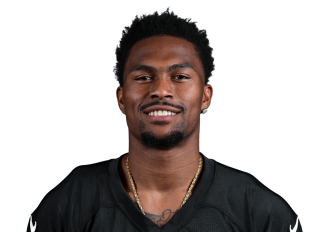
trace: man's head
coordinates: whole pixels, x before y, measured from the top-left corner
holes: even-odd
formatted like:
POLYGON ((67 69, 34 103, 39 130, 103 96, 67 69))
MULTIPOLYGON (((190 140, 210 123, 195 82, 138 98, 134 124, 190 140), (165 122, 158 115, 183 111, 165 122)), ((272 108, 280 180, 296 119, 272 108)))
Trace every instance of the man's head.
POLYGON ((177 145, 185 138, 191 135, 196 131, 198 136, 200 113, 203 109, 209 107, 212 95, 212 87, 206 83, 214 68, 212 54, 212 49, 209 44, 205 31, 199 30, 194 23, 187 19, 182 19, 167 10, 160 15, 156 13, 140 18, 136 17, 131 26, 125 30, 119 46, 116 51, 117 61, 115 72, 120 85, 116 92, 120 109, 126 116, 127 122, 131 136, 142 140, 143 144, 149 147, 171 148, 177 145), (167 114, 160 117, 159 114, 167 114))

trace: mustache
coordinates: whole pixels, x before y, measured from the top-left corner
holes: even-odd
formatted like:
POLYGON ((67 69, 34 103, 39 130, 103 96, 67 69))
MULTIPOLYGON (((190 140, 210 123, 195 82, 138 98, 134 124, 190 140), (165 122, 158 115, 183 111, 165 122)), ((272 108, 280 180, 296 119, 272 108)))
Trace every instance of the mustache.
POLYGON ((182 111, 186 111, 187 108, 183 105, 175 105, 171 103, 164 101, 157 101, 150 103, 139 106, 138 111, 143 111, 147 108, 155 105, 167 105, 181 110, 182 111))

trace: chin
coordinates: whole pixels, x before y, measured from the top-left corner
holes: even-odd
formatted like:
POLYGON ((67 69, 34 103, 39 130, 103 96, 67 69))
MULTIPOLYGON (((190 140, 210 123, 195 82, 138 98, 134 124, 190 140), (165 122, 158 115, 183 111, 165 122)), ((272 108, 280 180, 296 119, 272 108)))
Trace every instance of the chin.
POLYGON ((176 146, 182 141, 184 137, 184 133, 180 131, 171 131, 166 135, 162 137, 159 137, 152 132, 145 132, 141 133, 141 138, 142 142, 146 147, 157 148, 172 148, 176 146))

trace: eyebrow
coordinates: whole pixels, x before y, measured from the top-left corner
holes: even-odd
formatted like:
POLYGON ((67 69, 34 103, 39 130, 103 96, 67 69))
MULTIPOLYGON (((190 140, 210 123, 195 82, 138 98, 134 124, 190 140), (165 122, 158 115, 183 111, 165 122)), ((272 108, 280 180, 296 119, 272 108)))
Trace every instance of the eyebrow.
MULTIPOLYGON (((129 73, 136 71, 145 70, 143 71, 148 71, 154 73, 158 72, 157 71, 157 69, 151 66, 143 65, 137 65, 131 69, 129 73)), ((196 72, 196 71, 193 66, 187 63, 179 63, 168 67, 167 70, 167 72, 170 72, 177 69, 182 68, 187 68, 191 69, 196 72)))

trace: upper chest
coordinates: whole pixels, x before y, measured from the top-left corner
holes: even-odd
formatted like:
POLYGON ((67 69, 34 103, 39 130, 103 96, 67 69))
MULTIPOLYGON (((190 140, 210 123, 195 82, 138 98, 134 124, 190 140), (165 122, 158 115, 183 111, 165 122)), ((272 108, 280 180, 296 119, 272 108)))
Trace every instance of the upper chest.
MULTIPOLYGON (((185 194, 171 195, 170 197, 160 198, 156 198, 149 196, 145 196, 138 193, 138 197, 141 205, 146 217, 147 217, 156 224, 161 227, 161 226, 165 225, 168 221, 172 219, 176 213, 180 210, 185 196, 185 194)), ((139 208, 138 203, 137 205, 136 199, 133 192, 128 192, 128 193, 130 197, 138 208, 139 208)))

